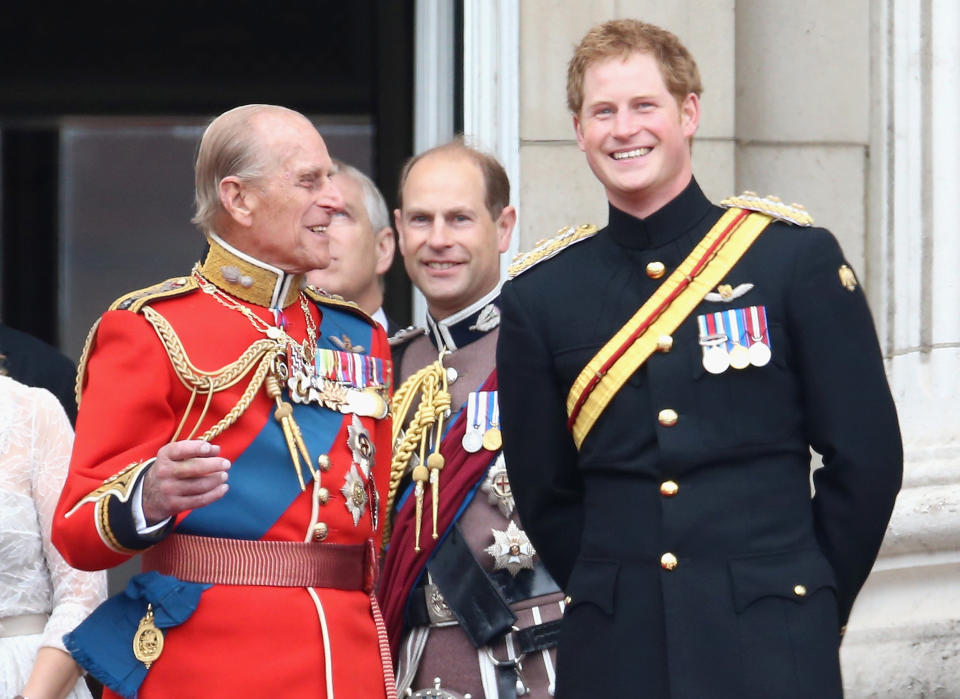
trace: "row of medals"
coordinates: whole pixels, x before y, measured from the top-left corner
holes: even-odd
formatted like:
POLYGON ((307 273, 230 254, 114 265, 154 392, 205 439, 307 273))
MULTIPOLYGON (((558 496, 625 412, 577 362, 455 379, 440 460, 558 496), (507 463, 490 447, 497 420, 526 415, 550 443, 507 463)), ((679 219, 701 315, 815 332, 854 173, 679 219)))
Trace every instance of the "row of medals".
POLYGON ((763 342, 762 338, 752 337, 753 343, 748 347, 737 342, 728 350, 727 346, 728 338, 725 334, 706 336, 700 339, 703 351, 702 363, 705 370, 713 374, 721 374, 731 367, 740 370, 750 366, 761 367, 767 365, 771 358, 771 351, 769 346, 763 342))
POLYGON ((469 426, 462 439, 462 445, 465 450, 470 453, 476 453, 482 448, 488 451, 494 452, 499 450, 502 445, 502 438, 501 433, 498 427, 493 426, 483 431, 475 426, 469 426))

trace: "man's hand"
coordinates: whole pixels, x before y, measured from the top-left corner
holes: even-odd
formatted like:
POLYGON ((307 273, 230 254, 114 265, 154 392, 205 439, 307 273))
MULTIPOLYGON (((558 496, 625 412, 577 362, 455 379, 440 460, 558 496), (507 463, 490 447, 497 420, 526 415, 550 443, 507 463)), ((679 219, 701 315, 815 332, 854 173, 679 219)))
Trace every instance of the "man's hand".
POLYGON ((227 479, 230 462, 226 459, 218 457, 220 447, 201 440, 182 440, 161 447, 154 463, 148 470, 144 478, 142 493, 143 514, 148 525, 154 525, 182 511, 199 508, 216 501, 228 491, 227 479))

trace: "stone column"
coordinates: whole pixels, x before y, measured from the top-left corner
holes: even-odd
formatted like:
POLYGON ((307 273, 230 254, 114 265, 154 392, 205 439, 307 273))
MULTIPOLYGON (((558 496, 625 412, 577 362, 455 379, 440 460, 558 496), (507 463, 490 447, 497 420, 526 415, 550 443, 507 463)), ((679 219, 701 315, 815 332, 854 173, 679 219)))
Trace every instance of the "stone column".
POLYGON ((867 281, 901 423, 905 449, 904 484, 878 561, 853 611, 841 652, 847 697, 960 697, 960 375, 960 236, 957 232, 960 208, 960 6, 952 0, 922 0, 918 2, 881 1, 870 4, 872 82, 869 187, 867 201, 869 275, 867 281))

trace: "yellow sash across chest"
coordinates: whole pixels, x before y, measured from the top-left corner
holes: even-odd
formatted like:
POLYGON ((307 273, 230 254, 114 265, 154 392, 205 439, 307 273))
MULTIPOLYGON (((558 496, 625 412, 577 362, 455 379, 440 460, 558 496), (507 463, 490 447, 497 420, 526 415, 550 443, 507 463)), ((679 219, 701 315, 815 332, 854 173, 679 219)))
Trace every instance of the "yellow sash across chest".
POLYGON ((599 417, 629 378, 657 349, 659 338, 672 334, 702 300, 726 275, 773 219, 770 215, 739 208, 729 208, 680 265, 628 321, 597 353, 582 370, 572 385, 566 403, 568 425, 578 450, 599 417))

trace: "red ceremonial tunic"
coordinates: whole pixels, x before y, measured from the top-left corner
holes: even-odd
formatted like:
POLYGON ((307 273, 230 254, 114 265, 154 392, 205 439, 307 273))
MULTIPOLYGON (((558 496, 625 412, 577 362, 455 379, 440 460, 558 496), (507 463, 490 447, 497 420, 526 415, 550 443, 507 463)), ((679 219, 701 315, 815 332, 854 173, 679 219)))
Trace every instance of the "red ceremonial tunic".
MULTIPOLYGON (((127 296, 103 315, 91 338, 72 462, 54 523, 53 540, 72 566, 89 570, 114 567, 158 541, 136 532, 129 498, 140 467, 116 478, 128 465, 147 463, 171 439, 197 438, 236 408, 253 375, 256 363, 231 386, 209 395, 202 389, 193 394, 179 376, 168 348, 177 343, 160 337, 154 311, 167 321, 195 373, 214 372, 235 361, 266 334, 241 312, 199 288, 194 278, 182 278, 127 296)), ((165 630, 164 648, 140 687, 138 697, 333 697, 383 697, 394 692, 388 647, 378 608, 369 591, 218 584, 205 589, 195 612, 182 624, 165 630)), ((294 413, 322 487, 316 487, 306 463, 301 469, 307 486, 302 492, 280 424, 273 417, 276 405, 261 386, 233 424, 211 440, 231 463, 228 494, 205 508, 180 513, 159 538, 170 533, 248 540, 311 542, 316 545, 380 543, 381 502, 378 495, 386 492, 391 450, 389 418, 361 417, 312 404, 294 404, 294 413), (356 433, 365 430, 376 449, 367 479, 357 462, 356 433), (359 508, 347 498, 350 472, 363 479, 365 500, 359 508)), ((287 333, 298 343, 308 337, 306 318, 296 290, 299 281, 241 259, 214 240, 202 271, 227 293, 257 300, 239 302, 270 326, 277 321, 268 306, 277 301, 287 333), (257 282, 250 289, 224 279, 241 277, 257 282)), ((316 327, 321 351, 378 358, 390 386, 389 348, 383 330, 358 309, 341 301, 310 294, 307 308, 316 327)))

